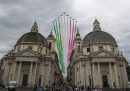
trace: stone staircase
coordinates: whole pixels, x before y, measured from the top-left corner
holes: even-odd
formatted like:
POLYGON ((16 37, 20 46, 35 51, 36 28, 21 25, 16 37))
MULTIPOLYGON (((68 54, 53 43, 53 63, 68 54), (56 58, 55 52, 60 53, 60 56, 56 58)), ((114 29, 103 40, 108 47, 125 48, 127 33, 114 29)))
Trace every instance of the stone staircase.
MULTIPOLYGON (((108 88, 104 88, 101 90, 95 90, 98 91, 130 91, 130 89, 114 89, 108 88)), ((16 88, 16 91, 34 91, 34 89, 29 87, 20 87, 16 88)), ((0 88, 0 91, 8 91, 8 90, 4 88, 0 88)), ((90 90, 85 90, 88 91, 90 90)), ((93 91, 93 90, 92 89, 92 91, 93 91)))
MULTIPOLYGON (((16 91, 34 91, 33 88, 27 87, 20 87, 16 88, 16 91)), ((0 88, 0 91, 9 91, 5 88, 0 88)))
POLYGON ((107 88, 103 88, 102 91, 130 91, 130 89, 122 89, 124 88, 120 89, 115 89, 107 88))

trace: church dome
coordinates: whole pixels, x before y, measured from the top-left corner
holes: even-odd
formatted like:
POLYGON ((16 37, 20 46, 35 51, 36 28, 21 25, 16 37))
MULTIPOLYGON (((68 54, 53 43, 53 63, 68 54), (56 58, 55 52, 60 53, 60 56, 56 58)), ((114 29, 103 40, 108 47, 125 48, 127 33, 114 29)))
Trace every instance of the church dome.
POLYGON ((83 44, 87 44, 86 45, 94 43, 108 43, 112 45, 117 46, 117 43, 113 36, 106 32, 102 31, 101 30, 100 24, 97 19, 96 19, 93 24, 94 26, 93 31, 89 33, 85 36, 83 40, 83 44))
POLYGON ((26 43, 33 43, 38 44, 39 43, 44 44, 48 43, 47 42, 44 36, 43 37, 40 33, 34 32, 30 32, 25 34, 17 41, 17 44, 26 43))
POLYGON ((99 43, 109 43, 113 45, 117 46, 116 40, 113 38, 113 36, 108 33, 107 33, 103 31, 95 31, 88 33, 84 38, 83 43, 86 44, 99 43))
POLYGON ((16 44, 16 45, 24 43, 29 43, 40 44, 38 43, 42 44, 45 44, 46 46, 47 42, 46 38, 39 33, 38 34, 38 29, 36 21, 32 27, 31 32, 26 33, 20 37, 16 44))

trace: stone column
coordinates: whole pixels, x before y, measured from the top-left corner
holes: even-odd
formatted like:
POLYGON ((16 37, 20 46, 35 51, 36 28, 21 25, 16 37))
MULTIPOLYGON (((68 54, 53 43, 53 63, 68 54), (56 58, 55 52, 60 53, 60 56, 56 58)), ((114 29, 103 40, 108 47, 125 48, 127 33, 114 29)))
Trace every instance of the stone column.
POLYGON ((74 69, 75 79, 74 83, 76 83, 73 85, 77 85, 77 80, 76 82, 77 76, 76 77, 77 73, 77 70, 75 66, 74 65, 74 69))
POLYGON ((81 62, 79 62, 79 71, 78 69, 79 73, 79 78, 78 76, 79 82, 79 86, 81 86, 81 74, 82 76, 81 71, 80 65, 81 67, 81 62))
POLYGON ((15 75, 16 71, 15 73, 16 69, 17 62, 15 62, 14 65, 13 71, 13 75, 12 80, 15 80, 15 77, 16 73, 15 75))
POLYGON ((98 76, 99 88, 101 88, 101 80, 100 67, 100 63, 98 63, 98 76))
POLYGON ((116 83, 116 87, 119 88, 119 82, 118 77, 116 64, 114 64, 115 75, 116 83))
POLYGON ((20 60, 19 65, 17 77, 17 81, 19 87, 20 85, 20 78, 21 68, 22 62, 20 60))
POLYGON ((124 79, 124 83, 122 84, 124 84, 124 88, 128 88, 128 77, 126 69, 126 65, 124 61, 123 64, 123 68, 122 66, 123 69, 123 73, 122 71, 123 75, 122 75, 124 79))
POLYGON ((92 70, 93 76, 92 74, 93 78, 93 86, 94 88, 96 84, 95 81, 96 83, 95 74, 95 63, 93 63, 92 66, 92 70))
POLYGON ((31 88, 32 84, 32 73, 33 63, 32 61, 30 67, 29 80, 29 85, 31 88))
POLYGON ((114 87, 113 84, 113 80, 112 76, 113 78, 112 73, 112 67, 110 62, 109 61, 109 66, 110 78, 110 87, 113 88, 114 87))
POLYGON ((35 64, 35 69, 34 73, 35 71, 34 76, 34 84, 36 84, 37 80, 36 82, 37 74, 37 61, 35 64))

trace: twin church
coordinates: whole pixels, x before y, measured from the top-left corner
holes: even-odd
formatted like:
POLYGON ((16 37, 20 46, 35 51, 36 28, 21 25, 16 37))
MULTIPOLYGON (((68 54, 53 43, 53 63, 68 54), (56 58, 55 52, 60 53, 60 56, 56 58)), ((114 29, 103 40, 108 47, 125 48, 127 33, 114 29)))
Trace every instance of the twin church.
MULTIPOLYGON (((112 88, 127 88, 128 86, 128 77, 127 73, 126 68, 128 65, 128 63, 122 53, 119 51, 118 46, 116 41, 112 35, 106 32, 101 29, 99 21, 96 18, 93 24, 93 30, 90 32, 82 39, 78 30, 77 33, 75 37, 75 48, 74 52, 72 56, 72 60, 70 64, 67 69, 67 81, 71 84, 78 87, 84 86, 103 88, 107 87, 112 88)), ((57 83, 62 83, 63 79, 64 79, 61 70, 60 70, 58 57, 56 51, 56 45, 55 47, 56 40, 52 33, 46 38, 41 34, 39 32, 37 23, 35 22, 32 27, 30 32, 23 34, 18 40, 15 45, 13 49, 3 57, 0 61, 0 83, 5 85, 9 83, 11 81, 17 81, 17 87, 25 86, 28 87, 33 87, 34 85, 41 86, 52 86, 52 84, 57 83)))

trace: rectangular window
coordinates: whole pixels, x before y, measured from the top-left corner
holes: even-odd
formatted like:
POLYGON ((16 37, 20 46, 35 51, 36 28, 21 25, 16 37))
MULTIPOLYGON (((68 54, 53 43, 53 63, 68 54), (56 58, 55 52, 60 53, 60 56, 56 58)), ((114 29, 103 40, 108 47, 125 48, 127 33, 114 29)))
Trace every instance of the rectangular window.
POLYGON ((80 68, 77 68, 77 72, 79 69, 80 68))
POLYGON ((103 46, 99 46, 99 50, 102 50, 103 48, 103 46))
POLYGON ((21 46, 18 46, 17 51, 19 52, 21 48, 21 46))
POLYGON ((111 49, 113 53, 115 51, 116 50, 112 47, 111 49))
POLYGON ((87 48, 87 52, 90 52, 90 48, 87 48))
POLYGON ((41 53, 43 48, 41 47, 40 47, 40 51, 41 53))
POLYGON ((77 42, 77 48, 79 51, 80 47, 80 42, 77 42))
POLYGON ((53 48, 52 47, 52 43, 50 41, 49 43, 49 49, 53 48))
POLYGON ((28 48, 32 50, 32 46, 28 46, 28 48))

